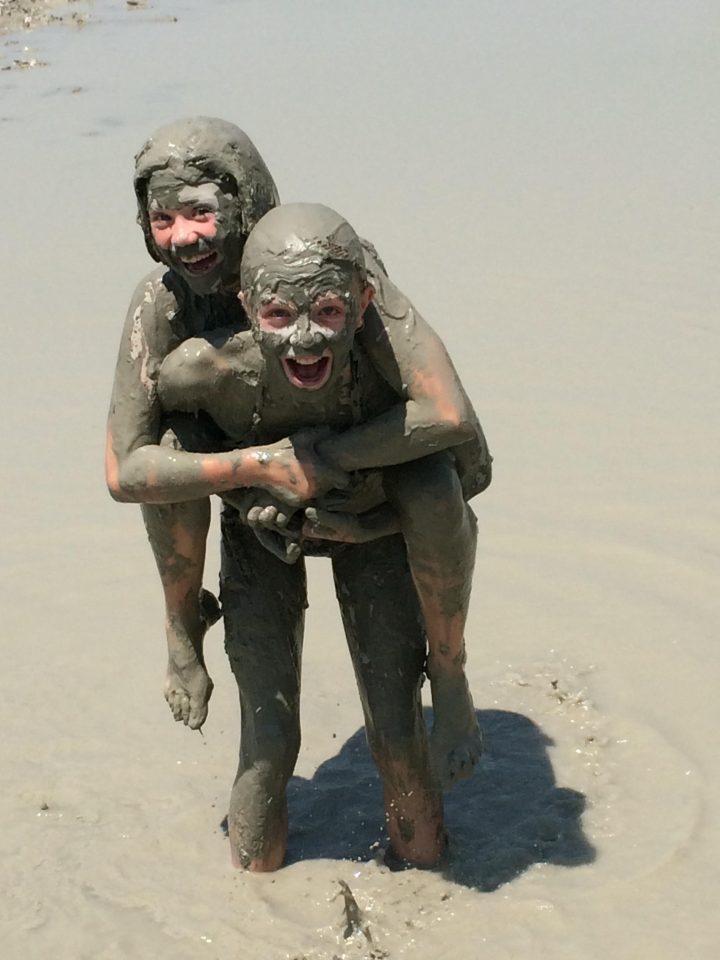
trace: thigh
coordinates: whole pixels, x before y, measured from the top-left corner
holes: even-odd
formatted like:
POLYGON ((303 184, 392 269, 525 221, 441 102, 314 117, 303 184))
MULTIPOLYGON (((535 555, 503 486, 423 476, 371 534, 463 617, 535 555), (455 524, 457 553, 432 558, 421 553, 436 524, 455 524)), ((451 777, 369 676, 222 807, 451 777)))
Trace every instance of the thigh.
POLYGON ((235 511, 225 507, 222 518, 222 546, 220 591, 225 627, 225 647, 239 687, 243 709, 262 707, 265 717, 259 714, 256 719, 259 724, 278 715, 297 712, 298 706, 304 613, 307 604, 305 567, 302 559, 293 565, 287 565, 269 553, 258 541, 253 532, 240 521, 235 511))
POLYGON ((336 591, 365 713, 368 736, 372 746, 377 747, 388 741, 414 739, 424 730, 420 705, 420 690, 424 676, 426 638, 417 596, 409 570, 403 537, 397 535, 365 544, 350 545, 338 550, 333 562, 336 591))

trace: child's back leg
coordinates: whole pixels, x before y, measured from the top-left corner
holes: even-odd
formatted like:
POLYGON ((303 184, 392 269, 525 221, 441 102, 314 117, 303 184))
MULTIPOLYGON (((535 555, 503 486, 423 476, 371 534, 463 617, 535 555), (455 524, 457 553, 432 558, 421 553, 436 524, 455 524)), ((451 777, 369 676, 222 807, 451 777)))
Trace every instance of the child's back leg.
MULTIPOLYGON (((168 664, 165 687, 165 696, 175 719, 195 729, 201 728, 206 719, 208 703, 214 687, 205 667, 203 643, 206 630, 221 616, 217 600, 202 588, 207 536, 210 522, 210 502, 207 497, 199 500, 173 504, 142 504, 143 519, 160 576, 165 600, 168 664)), ((173 414, 168 417, 161 444, 178 449, 203 451, 216 448, 217 436, 205 421, 190 415, 173 414)))
POLYGON ((164 595, 166 616, 165 627, 168 651, 168 663, 165 686, 165 696, 175 719, 196 730, 205 722, 213 685, 205 667, 203 641, 207 629, 219 617, 219 608, 214 597, 202 589, 202 583, 207 534, 210 517, 209 499, 177 504, 142 504, 143 518, 160 576, 164 595))
POLYGON ((434 713, 434 722, 431 738, 431 758, 436 775, 445 788, 470 775, 481 753, 482 742, 464 669, 466 657, 464 634, 472 583, 477 533, 475 515, 464 501, 460 482, 451 457, 444 452, 385 470, 385 487, 388 499, 398 514, 407 549, 409 563, 424 618, 428 642, 428 674, 430 679, 434 713))

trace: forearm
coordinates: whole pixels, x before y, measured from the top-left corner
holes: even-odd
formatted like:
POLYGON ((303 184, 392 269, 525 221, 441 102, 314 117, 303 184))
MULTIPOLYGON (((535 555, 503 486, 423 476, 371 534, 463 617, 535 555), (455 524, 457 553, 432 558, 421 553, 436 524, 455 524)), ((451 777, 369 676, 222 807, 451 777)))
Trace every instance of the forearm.
POLYGON ((251 448, 214 454, 199 454, 167 449, 156 445, 147 445, 135 449, 118 464, 115 482, 108 484, 112 497, 122 502, 161 503, 178 503, 198 499, 242 487, 272 488, 283 481, 282 472, 262 448, 251 448))
POLYGON ((434 405, 423 404, 410 400, 392 408, 373 420, 324 439, 316 445, 318 454, 344 470, 349 471, 404 463, 463 443, 475 436, 475 428, 471 417, 466 418, 461 415, 441 416, 434 405))

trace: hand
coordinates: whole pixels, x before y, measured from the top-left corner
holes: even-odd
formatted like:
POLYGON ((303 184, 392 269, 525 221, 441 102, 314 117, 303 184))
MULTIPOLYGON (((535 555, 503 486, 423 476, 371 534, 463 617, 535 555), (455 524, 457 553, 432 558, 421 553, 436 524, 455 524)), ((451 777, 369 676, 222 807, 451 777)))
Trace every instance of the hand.
POLYGON ((301 520, 299 516, 295 517, 296 511, 276 499, 266 492, 261 490, 242 488, 222 495, 222 499, 237 509, 243 522, 252 528, 257 538, 266 549, 279 559, 288 564, 294 564, 300 556, 302 551, 298 542, 301 520))
POLYGON ((270 521, 272 526, 286 527, 295 512, 296 508, 288 506, 283 501, 261 489, 242 487, 220 494, 221 499, 237 510, 243 523, 254 527, 260 525, 262 519, 270 521), (263 517, 259 516, 268 508, 274 509, 263 517))
POLYGON ((267 464, 267 481, 259 480, 258 485, 292 507, 302 507, 328 490, 336 488, 344 488, 351 482, 347 473, 320 458, 313 446, 319 439, 328 435, 328 428, 300 430, 292 436, 259 449, 256 454, 259 460, 267 464))
MULTIPOLYGON (((246 522, 253 529, 258 540, 266 549, 279 559, 288 564, 294 564, 299 558, 302 551, 298 542, 299 536, 300 520, 290 528, 294 513, 282 504, 267 503, 255 505, 248 510, 246 522)), ((269 495, 265 495, 266 501, 269 495)))
POLYGON ((257 539, 268 551, 278 559, 287 564, 292 565, 298 560, 302 553, 301 545, 296 541, 288 539, 282 535, 268 530, 255 529, 254 532, 257 539))

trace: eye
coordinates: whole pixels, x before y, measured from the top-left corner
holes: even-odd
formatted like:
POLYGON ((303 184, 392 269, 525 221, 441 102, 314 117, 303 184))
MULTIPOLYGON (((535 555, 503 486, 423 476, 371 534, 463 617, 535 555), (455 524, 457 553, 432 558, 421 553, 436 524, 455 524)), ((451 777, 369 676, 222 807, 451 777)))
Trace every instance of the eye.
POLYGON ((314 321, 331 329, 340 329, 345 321, 346 315, 346 311, 344 303, 336 298, 321 300, 316 303, 313 309, 314 321))
POLYGON ((154 210, 149 212, 149 219, 152 224, 161 224, 159 225, 170 223, 172 218, 168 213, 161 211, 154 210))
POLYGON ((271 303, 261 307, 259 313, 259 319, 264 326, 278 329, 288 325, 293 321, 293 312, 286 306, 281 304, 271 303))
POLYGON ((208 217, 216 212, 214 208, 206 205, 200 205, 193 208, 193 217, 196 219, 207 219, 208 217))

